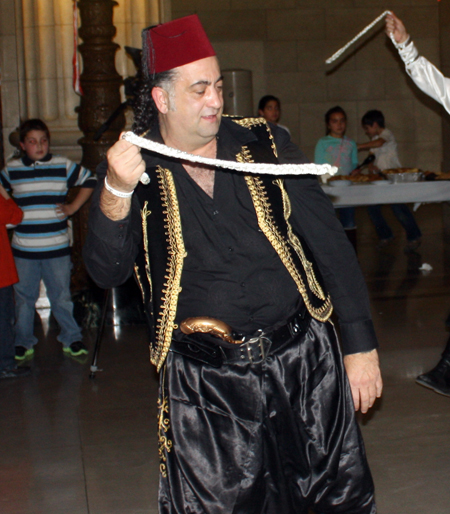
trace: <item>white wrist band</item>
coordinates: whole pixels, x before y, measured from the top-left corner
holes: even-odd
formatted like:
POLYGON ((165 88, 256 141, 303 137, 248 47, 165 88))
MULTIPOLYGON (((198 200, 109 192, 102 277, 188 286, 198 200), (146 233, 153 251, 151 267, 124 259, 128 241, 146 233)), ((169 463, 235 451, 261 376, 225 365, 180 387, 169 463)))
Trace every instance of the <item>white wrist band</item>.
POLYGON ((134 192, 134 191, 129 192, 125 192, 119 191, 113 188, 109 185, 107 181, 107 177, 105 175, 104 184, 105 188, 111 193, 116 196, 122 198, 128 198, 132 196, 134 192))
POLYGON ((394 38, 394 35, 391 33, 389 36, 394 44, 395 48, 397 48, 397 50, 403 50, 408 46, 411 41, 411 37, 408 33, 408 36, 403 43, 397 43, 394 38))

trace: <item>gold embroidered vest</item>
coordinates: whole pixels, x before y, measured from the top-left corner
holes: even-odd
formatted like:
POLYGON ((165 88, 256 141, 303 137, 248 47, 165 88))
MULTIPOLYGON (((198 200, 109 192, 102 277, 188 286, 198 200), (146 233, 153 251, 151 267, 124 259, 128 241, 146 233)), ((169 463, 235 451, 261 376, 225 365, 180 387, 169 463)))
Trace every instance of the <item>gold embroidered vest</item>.
MULTIPOLYGON (((168 161, 167 167, 161 165, 147 169, 151 179, 150 185, 137 190, 141 208, 143 241, 135 265, 135 275, 141 290, 151 331, 150 360, 160 371, 170 347, 173 330, 177 328, 175 321, 184 259, 186 255, 181 224, 180 212, 173 175, 168 161)), ((291 204, 282 179, 267 175, 263 176, 247 175, 245 180, 251 196, 260 228, 275 250, 294 281, 301 296, 311 316, 324 323, 332 313, 331 301, 323 286, 321 277, 312 255, 304 240, 295 231, 290 223, 291 204)), ((234 122, 251 130, 257 137, 257 143, 244 146, 235 158, 242 162, 277 162, 277 151, 269 128, 263 118, 235 118, 234 122)))

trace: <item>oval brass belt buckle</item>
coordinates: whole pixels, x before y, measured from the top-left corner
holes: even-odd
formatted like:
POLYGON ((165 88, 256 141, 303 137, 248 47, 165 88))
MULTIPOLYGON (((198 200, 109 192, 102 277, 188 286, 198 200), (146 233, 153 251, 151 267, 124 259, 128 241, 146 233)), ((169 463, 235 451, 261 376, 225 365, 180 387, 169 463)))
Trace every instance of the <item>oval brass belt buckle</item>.
POLYGON ((217 319, 205 316, 200 317, 193 317, 187 318, 180 323, 180 329, 183 334, 203 333, 207 333, 215 336, 229 343, 236 344, 241 344, 242 341, 234 339, 232 335, 232 329, 229 325, 222 321, 217 319))

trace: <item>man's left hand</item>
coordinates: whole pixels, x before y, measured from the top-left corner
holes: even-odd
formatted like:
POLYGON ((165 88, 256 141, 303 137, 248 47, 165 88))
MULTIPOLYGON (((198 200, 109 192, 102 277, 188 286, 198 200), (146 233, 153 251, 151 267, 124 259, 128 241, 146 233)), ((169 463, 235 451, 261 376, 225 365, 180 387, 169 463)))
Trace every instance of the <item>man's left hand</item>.
POLYGON ((346 355, 344 358, 344 363, 349 380, 356 412, 360 409, 362 413, 366 413, 374 403, 376 398, 381 396, 383 387, 377 349, 372 351, 346 355))

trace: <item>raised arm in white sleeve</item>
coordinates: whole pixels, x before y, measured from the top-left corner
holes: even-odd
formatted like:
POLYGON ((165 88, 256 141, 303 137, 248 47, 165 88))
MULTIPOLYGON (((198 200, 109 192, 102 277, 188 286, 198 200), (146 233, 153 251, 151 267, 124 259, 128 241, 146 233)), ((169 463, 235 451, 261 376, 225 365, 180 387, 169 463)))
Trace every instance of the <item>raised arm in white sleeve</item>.
POLYGON ((450 79, 445 77, 435 66, 424 57, 419 55, 418 51, 413 42, 409 39, 403 44, 396 45, 400 55, 405 64, 407 72, 419 88, 428 95, 443 105, 446 110, 450 113, 450 79))
POLYGON ((390 12, 386 16, 386 33, 391 39, 398 50, 401 57, 405 64, 407 72, 419 88, 428 95, 443 105, 446 110, 450 113, 450 79, 445 77, 436 67, 425 58, 419 55, 418 51, 407 32, 404 24, 394 13, 390 12))

